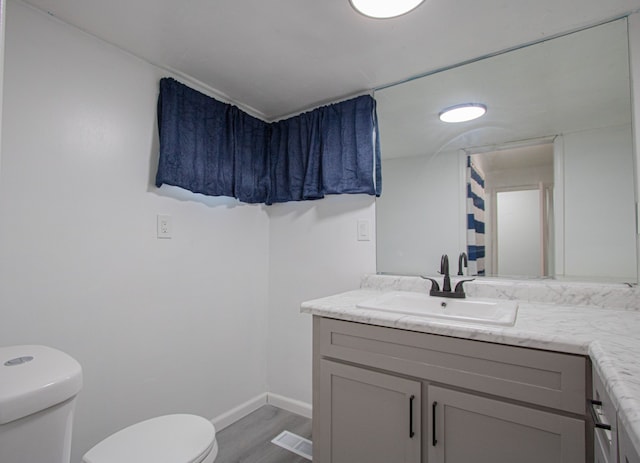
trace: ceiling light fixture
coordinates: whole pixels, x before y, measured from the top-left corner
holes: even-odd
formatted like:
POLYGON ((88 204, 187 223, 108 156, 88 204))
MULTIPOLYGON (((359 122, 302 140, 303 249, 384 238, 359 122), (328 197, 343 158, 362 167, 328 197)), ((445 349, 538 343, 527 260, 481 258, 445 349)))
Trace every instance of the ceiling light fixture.
POLYGON ((476 119, 482 116, 486 113, 487 109, 486 105, 475 103, 467 103, 453 106, 446 108, 439 113, 439 117, 441 121, 451 123, 465 122, 476 119))
POLYGON ((420 5, 425 0, 350 0, 352 7, 357 11, 364 15, 372 18, 383 19, 396 17, 408 13, 420 5))

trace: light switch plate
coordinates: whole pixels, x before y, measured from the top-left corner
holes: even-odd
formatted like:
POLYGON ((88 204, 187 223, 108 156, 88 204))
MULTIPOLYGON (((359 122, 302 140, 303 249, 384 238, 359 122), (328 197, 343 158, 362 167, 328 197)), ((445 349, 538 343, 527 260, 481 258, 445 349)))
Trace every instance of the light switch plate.
POLYGON ((167 215, 163 215, 159 214, 157 217, 157 238, 162 239, 170 239, 172 236, 172 227, 171 216, 167 215))
POLYGON ((370 241, 370 229, 371 227, 369 219, 359 219, 357 222, 357 237, 358 241, 370 241))

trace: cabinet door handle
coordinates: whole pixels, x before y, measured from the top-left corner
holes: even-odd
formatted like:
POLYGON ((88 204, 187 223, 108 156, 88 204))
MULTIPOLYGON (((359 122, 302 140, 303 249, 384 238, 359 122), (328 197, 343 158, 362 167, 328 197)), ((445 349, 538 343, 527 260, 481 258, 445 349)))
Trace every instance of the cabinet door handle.
POLYGON ((437 401, 434 401, 432 405, 432 444, 434 447, 437 445, 436 430, 436 417, 437 401))
POLYGON ((597 412, 596 407, 602 407, 602 402, 598 400, 589 400, 590 404, 590 411, 594 422, 594 426, 597 428, 611 431, 611 425, 601 422, 597 412))
POLYGON ((413 427, 413 405, 415 397, 414 395, 411 395, 409 401, 409 419, 410 423, 409 430, 409 438, 413 438, 415 434, 413 427))

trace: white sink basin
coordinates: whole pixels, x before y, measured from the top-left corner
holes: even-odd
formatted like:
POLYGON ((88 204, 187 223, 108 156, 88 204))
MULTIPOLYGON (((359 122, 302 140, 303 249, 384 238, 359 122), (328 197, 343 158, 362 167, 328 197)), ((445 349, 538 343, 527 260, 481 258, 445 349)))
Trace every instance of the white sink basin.
POLYGON ((358 308, 403 314, 427 318, 443 319, 468 323, 507 326, 513 326, 516 318, 518 306, 517 302, 498 300, 475 298, 456 299, 431 296, 425 293, 402 291, 393 291, 357 304, 358 308))

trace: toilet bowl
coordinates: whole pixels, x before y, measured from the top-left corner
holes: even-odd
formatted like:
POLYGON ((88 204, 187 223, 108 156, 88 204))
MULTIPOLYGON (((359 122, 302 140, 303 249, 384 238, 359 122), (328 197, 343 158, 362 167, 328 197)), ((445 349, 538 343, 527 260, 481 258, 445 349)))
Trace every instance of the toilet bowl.
MULTIPOLYGON (((50 463, 70 463, 71 434, 76 398, 82 386, 82 371, 78 362, 67 354, 49 347, 28 345, 20 346, 0 347, 0 462, 21 463, 45 462, 50 463)), ((165 463, 213 463, 218 453, 214 424, 198 415, 176 414, 157 417, 130 426, 108 437, 88 451, 83 458, 83 463, 138 463, 142 462, 165 463)))
POLYGON ((108 437, 88 451, 83 458, 83 463, 138 463, 142 462, 165 463, 212 463, 217 455, 218 449, 213 423, 199 416, 184 414, 162 416, 143 421, 123 429, 108 437))

